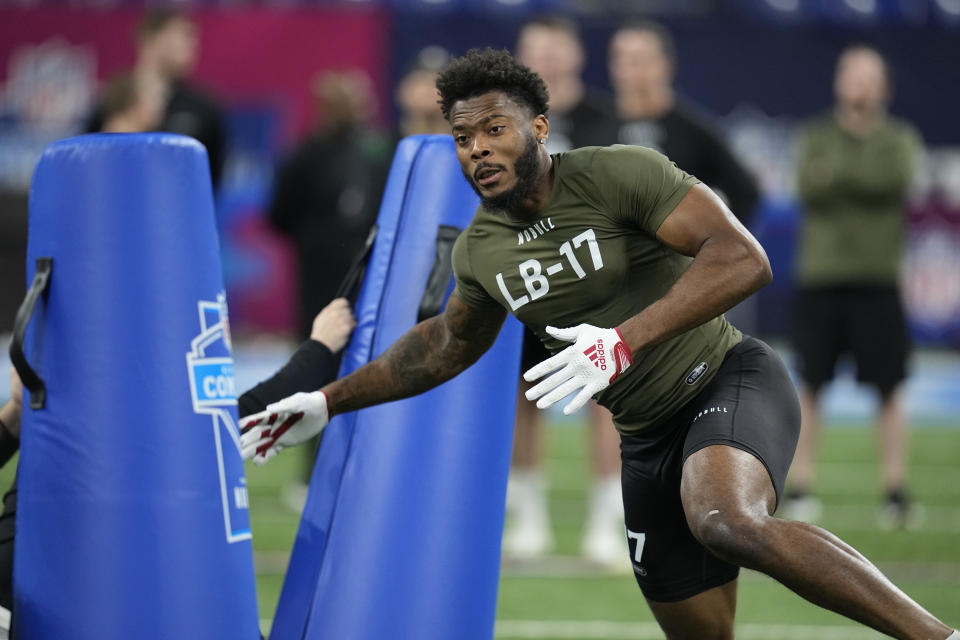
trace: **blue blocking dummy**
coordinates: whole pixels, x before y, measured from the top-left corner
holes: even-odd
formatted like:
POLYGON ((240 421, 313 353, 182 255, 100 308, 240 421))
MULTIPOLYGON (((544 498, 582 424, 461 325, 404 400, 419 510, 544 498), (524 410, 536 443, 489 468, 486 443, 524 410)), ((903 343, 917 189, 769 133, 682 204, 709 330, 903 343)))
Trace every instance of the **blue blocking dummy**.
MULTIPOLYGON (((471 368, 442 386, 420 396, 335 417, 324 432, 306 505, 271 633, 271 640, 486 639, 493 637, 506 486, 514 420, 521 337, 519 323, 509 318, 493 348, 471 368)), ((403 140, 396 153, 378 220, 379 231, 356 307, 358 326, 344 357, 341 375, 349 373, 380 354, 417 321, 418 309, 435 260, 439 225, 467 227, 479 202, 460 172, 450 136, 419 136, 403 140)), ((282 455, 270 464, 284 463, 282 455)))
POLYGON ((32 279, 37 257, 53 257, 47 298, 38 301, 23 342, 27 360, 47 386, 43 409, 24 408, 15 553, 15 624, 19 637, 32 640, 259 639, 245 477, 239 452, 233 366, 206 150, 196 141, 182 136, 162 134, 94 134, 61 141, 48 147, 38 164, 31 186, 27 277, 32 279))

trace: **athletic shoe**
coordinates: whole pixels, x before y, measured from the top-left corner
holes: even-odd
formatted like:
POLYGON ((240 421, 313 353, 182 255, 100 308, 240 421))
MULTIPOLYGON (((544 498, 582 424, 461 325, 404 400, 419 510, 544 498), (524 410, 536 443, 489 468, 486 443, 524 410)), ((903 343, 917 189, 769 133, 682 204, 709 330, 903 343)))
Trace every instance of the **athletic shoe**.
POLYGON ((822 517, 823 507, 821 501, 814 496, 804 491, 791 490, 786 493, 780 507, 779 513, 780 517, 791 520, 809 523, 817 522, 822 517))
POLYGON ((919 528, 925 519, 925 510, 923 506, 913 501, 908 492, 903 487, 889 491, 886 495, 883 506, 878 515, 878 524, 881 529, 887 531, 898 529, 914 530, 919 528))

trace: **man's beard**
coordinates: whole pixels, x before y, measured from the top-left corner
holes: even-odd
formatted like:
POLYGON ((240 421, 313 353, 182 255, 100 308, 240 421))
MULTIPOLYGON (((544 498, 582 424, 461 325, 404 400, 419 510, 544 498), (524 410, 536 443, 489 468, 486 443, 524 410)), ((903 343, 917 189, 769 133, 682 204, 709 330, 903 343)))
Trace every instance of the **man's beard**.
POLYGON ((516 182, 513 188, 492 197, 484 197, 474 180, 471 176, 466 176, 470 185, 480 198, 482 206, 489 211, 510 213, 517 210, 524 199, 528 197, 535 187, 538 170, 539 147, 535 138, 532 135, 528 137, 523 151, 514 164, 514 173, 516 177, 516 182))

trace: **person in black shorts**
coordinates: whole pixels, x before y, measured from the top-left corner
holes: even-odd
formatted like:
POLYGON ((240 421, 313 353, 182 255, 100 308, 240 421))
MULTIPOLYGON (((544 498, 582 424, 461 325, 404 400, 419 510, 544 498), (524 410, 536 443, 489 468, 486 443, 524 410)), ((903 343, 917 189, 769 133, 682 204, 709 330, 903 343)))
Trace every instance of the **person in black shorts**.
POLYGON ((845 353, 853 355, 858 380, 873 387, 879 396, 878 427, 881 445, 885 506, 880 516, 881 527, 913 525, 921 513, 905 491, 907 430, 901 402, 901 385, 906 375, 908 334, 898 286, 905 219, 905 203, 921 143, 913 126, 887 115, 890 90, 885 60, 875 49, 855 45, 843 51, 838 61, 835 84, 837 103, 833 110, 810 121, 804 129, 797 167, 797 187, 803 210, 796 266, 798 284, 794 332, 794 349, 802 381, 803 427, 791 476, 785 511, 792 517, 809 521, 818 517, 821 505, 810 493, 813 479, 815 446, 820 424, 819 392, 833 377, 838 358, 845 353))
POLYGON ((525 395, 541 409, 570 396, 563 410, 569 416, 592 397, 611 411, 623 439, 623 486, 634 569, 651 610, 669 639, 733 639, 738 566, 761 571, 816 604, 899 639, 959 640, 960 636, 894 586, 861 554, 822 528, 773 516, 799 428, 798 404, 782 362, 765 344, 745 336, 722 317, 723 311, 769 282, 772 276, 764 250, 710 189, 653 150, 632 146, 592 147, 548 154, 547 90, 542 80, 505 51, 473 50, 450 63, 438 80, 443 112, 450 122, 460 169, 482 202, 470 224, 457 239, 451 256, 456 284, 443 312, 410 328, 375 359, 317 391, 292 395, 241 422, 241 455, 260 464, 320 433, 332 416, 423 393, 464 371, 492 346, 509 312, 532 328, 554 355, 524 373, 526 382, 540 381, 525 395), (687 560, 683 564, 663 566, 661 557, 687 560))
POLYGON ((622 437, 622 480, 627 533, 636 579, 646 597, 655 603, 682 601, 708 589, 728 583, 738 577, 739 567, 717 557, 695 538, 690 529, 680 496, 684 465, 690 456, 708 446, 723 445, 749 453, 763 464, 772 482, 777 500, 782 496, 793 449, 800 427, 800 412, 792 382, 781 360, 769 346, 755 338, 744 336, 744 340, 728 351, 715 376, 705 388, 678 411, 653 429, 622 437))

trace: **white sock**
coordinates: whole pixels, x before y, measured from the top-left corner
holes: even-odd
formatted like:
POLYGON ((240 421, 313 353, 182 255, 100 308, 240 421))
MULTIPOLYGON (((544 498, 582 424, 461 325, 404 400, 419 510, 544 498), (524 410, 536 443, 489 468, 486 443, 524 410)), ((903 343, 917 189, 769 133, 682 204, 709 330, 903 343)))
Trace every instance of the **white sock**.
POLYGON ((547 526, 549 519, 547 506, 546 485, 542 472, 537 468, 512 470, 508 479, 507 501, 507 509, 518 518, 528 521, 532 520, 537 526, 547 526))
POLYGON ((954 630, 951 635, 946 638, 946 640, 960 640, 960 630, 954 630))
POLYGON ((590 500, 588 522, 595 525, 603 526, 611 522, 622 522, 623 513, 622 492, 618 473, 598 478, 594 480, 590 500))

